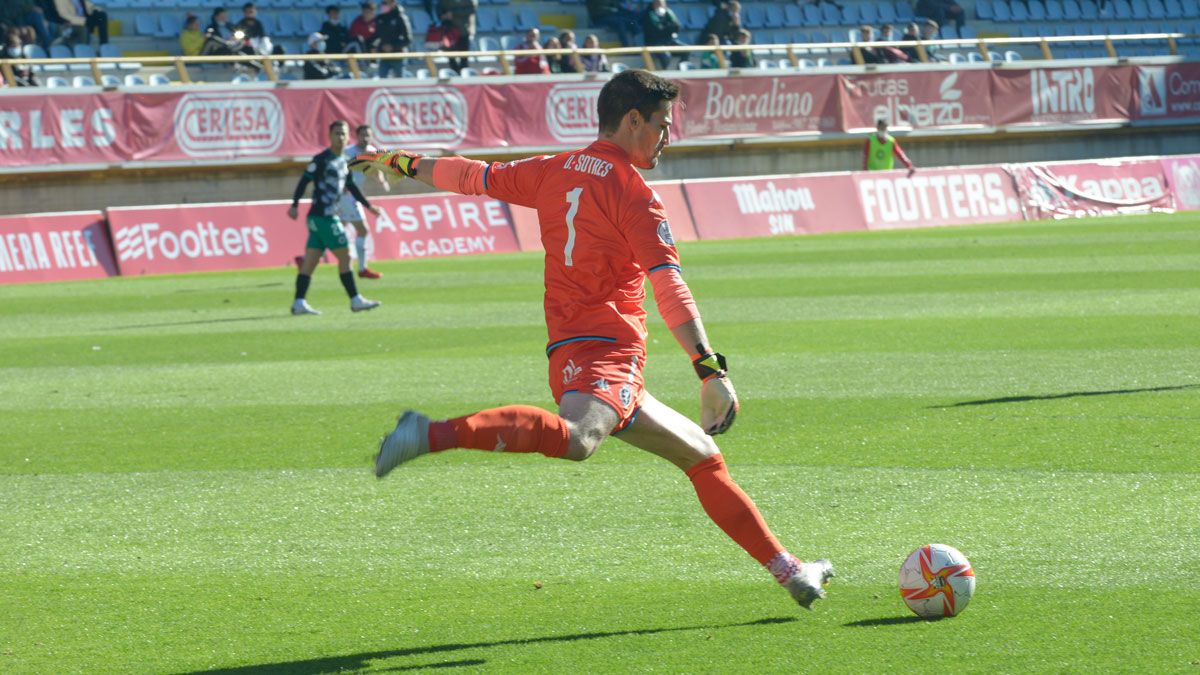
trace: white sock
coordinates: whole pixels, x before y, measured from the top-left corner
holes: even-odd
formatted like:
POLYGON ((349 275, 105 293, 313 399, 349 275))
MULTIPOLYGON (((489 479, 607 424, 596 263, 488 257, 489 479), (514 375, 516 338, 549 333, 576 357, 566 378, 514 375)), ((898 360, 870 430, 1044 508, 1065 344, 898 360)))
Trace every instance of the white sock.
POLYGON ((366 238, 365 234, 364 236, 358 236, 355 241, 355 247, 357 252, 358 258, 359 272, 367 268, 366 238))

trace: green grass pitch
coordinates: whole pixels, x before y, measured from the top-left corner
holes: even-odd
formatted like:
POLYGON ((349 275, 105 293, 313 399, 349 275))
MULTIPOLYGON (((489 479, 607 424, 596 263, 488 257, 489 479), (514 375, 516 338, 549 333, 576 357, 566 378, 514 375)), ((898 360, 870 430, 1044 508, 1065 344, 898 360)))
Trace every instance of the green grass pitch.
MULTIPOLYGON (((352 316, 331 266, 319 268, 310 298, 322 317, 289 317, 294 269, 0 287, 0 672, 215 672, 238 673, 441 670, 531 672, 1200 672, 1200 215, 1191 214, 684 244, 684 268, 716 346, 728 355, 744 412, 720 443, 732 470, 786 545, 801 557, 831 557, 840 575, 812 614, 799 610, 765 572, 705 518, 685 477, 667 463, 612 439, 587 463, 464 451, 422 459, 377 482, 368 467, 378 440, 405 406, 442 417, 511 402, 548 406, 539 256, 526 254, 379 264, 386 278, 362 286, 383 308, 352 316), (977 570, 977 594, 963 615, 934 623, 912 618, 895 590, 898 565, 913 548, 932 541, 966 552, 977 570)), ((656 396, 694 416, 698 387, 686 358, 654 317, 646 379, 656 396)))

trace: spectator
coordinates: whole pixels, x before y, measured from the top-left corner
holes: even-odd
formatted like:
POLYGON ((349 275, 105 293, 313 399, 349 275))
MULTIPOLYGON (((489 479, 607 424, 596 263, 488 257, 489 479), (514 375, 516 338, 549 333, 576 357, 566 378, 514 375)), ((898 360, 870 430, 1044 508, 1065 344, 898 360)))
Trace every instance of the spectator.
MULTIPOLYGON (((24 44, 21 31, 16 27, 10 27, 7 32, 7 42, 4 52, 4 57, 15 59, 24 58, 23 48, 24 44)), ((39 86, 31 66, 27 65, 19 66, 13 64, 12 68, 14 82, 10 83, 19 87, 32 86, 39 86)))
MULTIPOLYGON (((569 73, 581 73, 586 71, 580 59, 578 54, 565 54, 559 57, 555 57, 559 62, 559 70, 556 72, 569 73)), ((558 37, 558 42, 561 49, 577 49, 576 37, 574 32, 570 30, 563 30, 558 37)))
POLYGON ((0 26, 6 36, 9 29, 16 28, 23 45, 38 43, 44 50, 49 50, 50 42, 50 30, 46 20, 46 15, 43 9, 31 0, 6 0, 0 3, 0 26))
POLYGON ((611 29, 617 33, 622 46, 629 46, 633 43, 632 36, 638 32, 638 16, 624 8, 619 0, 587 0, 586 4, 591 26, 611 29))
MULTIPOLYGON (((452 47, 453 51, 466 52, 471 50, 471 44, 475 37, 476 31, 476 16, 479 0, 439 0, 437 3, 438 15, 442 16, 449 11, 451 15, 451 19, 459 31, 459 39, 452 47)), ((468 59, 464 57, 450 58, 450 67, 460 72, 468 63, 468 59)))
MULTIPOLYGON (((653 0, 643 17, 643 32, 646 46, 684 46, 683 42, 678 38, 678 34, 681 29, 681 24, 676 15, 667 5, 667 0, 653 0)), ((663 53, 653 55, 660 69, 668 69, 672 63, 673 54, 663 53)))
POLYGON ((438 24, 431 25, 426 34, 424 46, 426 51, 451 51, 458 42, 461 33, 452 20, 452 15, 449 11, 441 16, 438 24))
POLYGON ((362 46, 356 41, 352 39, 349 30, 342 23, 340 19, 340 8, 334 4, 326 8, 327 19, 321 26, 320 33, 326 36, 326 53, 336 54, 351 53, 359 53, 363 51, 362 46))
POLYGON ((370 52, 377 52, 377 27, 376 6, 372 1, 366 1, 361 6, 361 14, 351 22, 350 33, 351 38, 359 42, 363 51, 370 52))
MULTIPOLYGON (((383 0, 380 6, 380 10, 375 22, 376 26, 377 52, 383 54, 408 52, 412 42, 412 29, 410 20, 405 11, 396 0, 383 0)), ((397 60, 381 60, 379 71, 380 77, 387 77, 394 70, 401 69, 401 62, 397 60)))
POLYGON ((721 44, 731 44, 735 40, 737 31, 741 29, 740 1, 732 0, 718 9, 700 31, 700 44, 708 44, 708 35, 716 35, 721 44))
MULTIPOLYGON (((314 59, 304 61, 304 80, 311 80, 332 79, 341 76, 341 69, 327 59, 319 60, 314 59)), ((325 54, 327 50, 327 36, 318 32, 309 35, 306 42, 307 46, 306 54, 310 55, 319 54, 325 54)))
MULTIPOLYGON (((240 34, 235 34, 233 27, 229 24, 226 9, 218 8, 213 11, 209 26, 205 32, 205 41, 200 55, 226 55, 241 54, 254 55, 253 48, 244 40, 244 36, 240 34)), ((242 67, 241 63, 234 67, 242 67)), ((252 64, 256 69, 258 64, 252 64)))
POLYGON ((929 62, 942 60, 941 56, 937 52, 938 47, 928 44, 928 41, 938 39, 939 29, 939 24, 932 19, 926 19, 921 30, 921 40, 927 43, 923 45, 929 62))
POLYGON ((200 23, 197 16, 189 13, 185 18, 184 24, 178 39, 180 44, 182 56, 199 56, 202 52, 206 41, 206 37, 200 30, 200 23))
MULTIPOLYGON (((900 40, 915 42, 921 39, 919 26, 914 22, 910 22, 906 27, 905 33, 900 40)), ((914 63, 920 62, 919 54, 915 46, 911 47, 902 47, 901 50, 907 58, 907 62, 914 63)))
POLYGON ((282 48, 274 45, 271 37, 267 34, 264 26, 257 16, 257 9, 254 3, 248 2, 243 5, 243 17, 234 27, 235 36, 239 30, 251 48, 252 53, 263 55, 283 52, 282 48))
MULTIPOLYGON (((607 72, 611 69, 605 54, 589 54, 580 56, 580 60, 585 72, 607 72)), ((600 49, 600 42, 598 36, 594 34, 589 34, 585 39, 583 46, 584 49, 600 49)))
MULTIPOLYGON (((546 61, 551 73, 562 73, 560 55, 546 55, 546 61)), ((548 50, 557 50, 561 49, 561 44, 557 37, 552 36, 543 44, 543 49, 548 50)))
MULTIPOLYGON (((729 55, 729 66, 732 68, 753 68, 757 67, 756 59, 751 50, 741 50, 731 51, 729 55)), ((750 45, 752 36, 751 32, 747 29, 741 28, 735 33, 734 40, 734 44, 738 46, 745 46, 750 45)))
POLYGON ((953 0, 917 0, 915 11, 917 16, 930 18, 940 25, 947 25, 950 20, 954 22, 959 35, 965 22, 965 13, 962 7, 953 0))
MULTIPOLYGON (((863 25, 859 27, 860 33, 857 41, 859 45, 857 48, 864 64, 878 64, 887 62, 884 56, 877 48, 862 46, 866 43, 875 42, 874 31, 870 25, 863 25)), ((851 48, 851 60, 854 61, 853 54, 855 48, 851 48)))
POLYGON ((93 31, 97 32, 100 44, 106 44, 109 38, 108 29, 108 16, 103 10, 95 7, 90 0, 55 0, 50 8, 54 9, 57 13, 60 26, 60 38, 69 44, 73 44, 77 42, 90 42, 90 36, 93 31))
POLYGON ((540 41, 540 30, 536 28, 530 28, 526 32, 524 41, 516 49, 520 51, 537 52, 530 54, 525 54, 514 57, 514 73, 519 74, 547 74, 551 72, 547 61, 541 52, 542 48, 540 41))
MULTIPOLYGON (((721 68, 721 63, 719 58, 715 49, 714 50, 706 52, 701 56, 700 67, 704 69, 717 69, 721 68)), ((720 38, 714 33, 709 33, 706 38, 704 44, 709 46, 716 47, 720 46, 720 38)))
POLYGON ((911 177, 915 171, 913 164, 905 154, 898 143, 888 132, 888 124, 886 120, 880 118, 877 122, 876 133, 868 138, 864 146, 862 167, 863 171, 890 170, 894 167, 894 160, 899 159, 908 169, 908 176, 911 177))
MULTIPOLYGON (((878 47, 877 50, 883 57, 886 63, 905 63, 909 60, 907 55, 899 48, 892 46, 878 47)), ((879 41, 896 41, 893 25, 884 23, 880 27, 879 41)))
POLYGON ((213 37, 228 41, 234 39, 234 29, 228 19, 228 12, 223 8, 215 8, 212 13, 210 24, 207 30, 213 37))

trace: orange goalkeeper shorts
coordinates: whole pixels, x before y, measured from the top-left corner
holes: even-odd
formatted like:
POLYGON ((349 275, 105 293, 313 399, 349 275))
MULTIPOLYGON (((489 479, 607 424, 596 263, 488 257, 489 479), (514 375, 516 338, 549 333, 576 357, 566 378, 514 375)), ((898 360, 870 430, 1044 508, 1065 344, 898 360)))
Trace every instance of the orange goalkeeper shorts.
POLYGON ((643 372, 645 361, 645 345, 627 345, 586 340, 559 345, 551 353, 549 359, 549 383, 555 402, 559 404, 566 393, 577 392, 591 395, 606 403, 616 411, 620 419, 612 433, 616 433, 626 428, 633 422, 644 398, 643 372))

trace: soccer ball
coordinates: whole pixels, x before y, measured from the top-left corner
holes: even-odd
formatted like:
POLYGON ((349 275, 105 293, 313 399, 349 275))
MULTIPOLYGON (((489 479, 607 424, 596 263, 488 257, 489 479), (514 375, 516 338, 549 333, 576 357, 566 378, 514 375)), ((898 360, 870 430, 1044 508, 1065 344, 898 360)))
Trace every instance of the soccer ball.
POLYGON ((954 548, 943 544, 930 544, 921 547, 911 553, 901 566, 899 574, 899 584, 901 596, 905 603, 914 613, 924 618, 954 617, 966 608, 975 590, 975 576, 970 563, 964 555, 954 548))

